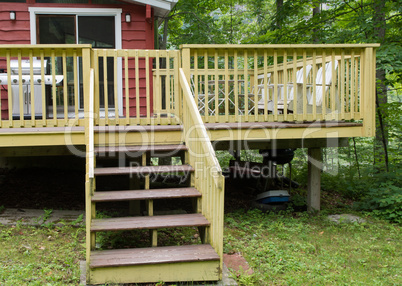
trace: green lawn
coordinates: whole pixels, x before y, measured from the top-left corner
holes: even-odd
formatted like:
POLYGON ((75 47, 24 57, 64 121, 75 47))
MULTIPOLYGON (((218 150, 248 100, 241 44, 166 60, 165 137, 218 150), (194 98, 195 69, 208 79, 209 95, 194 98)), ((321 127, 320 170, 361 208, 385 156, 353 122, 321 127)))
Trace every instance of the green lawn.
MULTIPOLYGON (((328 221, 325 216, 310 216, 305 213, 264 214, 257 210, 245 211, 239 210, 225 215, 224 253, 241 253, 247 260, 254 271, 252 275, 234 275, 240 285, 402 285, 402 234, 400 226, 368 218, 368 223, 344 223, 338 224, 328 221)), ((16 227, 0 226, 0 285, 79 285, 79 260, 84 260, 85 244, 85 228, 78 228, 67 225, 63 227, 29 227, 18 224, 16 227)))
POLYGON ((23 226, 18 223, 15 227, 7 226, 0 226, 0 285, 78 285, 80 275, 79 260, 85 260, 85 229, 68 226, 60 227, 38 227, 23 226))
POLYGON ((225 215, 225 227, 224 250, 227 253, 239 252, 245 257, 254 271, 252 275, 237 275, 238 282, 243 285, 402 285, 402 234, 400 226, 393 225, 386 222, 367 218, 367 223, 342 223, 338 224, 328 221, 325 215, 314 217, 304 213, 264 214, 256 210, 246 212, 239 211, 225 215))

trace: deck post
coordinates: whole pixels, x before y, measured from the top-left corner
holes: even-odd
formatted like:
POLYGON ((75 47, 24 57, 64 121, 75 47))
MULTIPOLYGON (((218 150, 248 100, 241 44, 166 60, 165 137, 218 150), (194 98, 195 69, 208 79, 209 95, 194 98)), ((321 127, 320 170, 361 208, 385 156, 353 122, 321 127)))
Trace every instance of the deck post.
POLYGON ((308 148, 308 182, 307 205, 307 211, 320 211, 320 203, 321 181, 322 159, 322 148, 308 148))

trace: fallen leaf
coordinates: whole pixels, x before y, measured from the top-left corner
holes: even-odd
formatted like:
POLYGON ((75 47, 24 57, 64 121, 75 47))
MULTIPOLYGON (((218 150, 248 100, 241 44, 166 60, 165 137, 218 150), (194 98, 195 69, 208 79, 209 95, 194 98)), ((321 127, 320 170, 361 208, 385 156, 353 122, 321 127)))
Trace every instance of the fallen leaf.
POLYGON ((323 231, 318 234, 321 235, 325 232, 323 231))

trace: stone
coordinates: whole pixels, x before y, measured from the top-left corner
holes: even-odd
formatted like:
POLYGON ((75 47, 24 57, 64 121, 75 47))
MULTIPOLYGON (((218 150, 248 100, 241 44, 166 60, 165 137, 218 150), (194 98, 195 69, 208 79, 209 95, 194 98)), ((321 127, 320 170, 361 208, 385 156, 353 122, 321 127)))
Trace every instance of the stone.
POLYGON ((350 214, 338 214, 336 215, 329 215, 328 218, 329 220, 334 222, 338 224, 341 223, 355 223, 353 222, 361 223, 365 223, 366 221, 366 220, 358 216, 350 214))

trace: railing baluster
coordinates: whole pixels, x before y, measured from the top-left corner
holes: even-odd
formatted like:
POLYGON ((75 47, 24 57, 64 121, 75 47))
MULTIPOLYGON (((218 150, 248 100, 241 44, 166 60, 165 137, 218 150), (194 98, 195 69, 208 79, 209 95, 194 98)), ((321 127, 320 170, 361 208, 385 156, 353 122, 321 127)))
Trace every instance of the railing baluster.
MULTIPOLYGON (((263 86, 262 91, 263 89, 262 96, 264 107, 263 114, 264 112, 264 121, 268 121, 268 102, 269 98, 268 79, 268 60, 267 51, 268 50, 264 49, 264 71, 263 86)), ((258 104, 257 102, 257 106, 258 108, 258 104)))
POLYGON ((197 107, 199 110, 199 96, 198 77, 198 69, 199 71, 198 64, 198 52, 196 49, 194 52, 194 72, 192 75, 192 83, 190 77, 190 85, 193 85, 194 92, 194 96, 197 107))
POLYGON ((68 100, 67 81, 67 65, 66 52, 67 51, 63 50, 62 55, 63 73, 63 79, 64 77, 63 84, 63 88, 64 114, 64 125, 67 126, 68 126, 68 100))
POLYGON ((274 121, 278 121, 278 66, 277 51, 278 50, 274 49, 274 83, 273 102, 274 106, 273 110, 274 116, 274 121))
POLYGON ((239 92, 238 87, 239 89, 238 75, 238 53, 237 49, 235 50, 234 51, 234 88, 235 106, 235 111, 234 109, 235 115, 235 121, 238 122, 239 118, 239 92))
POLYGON ((313 119, 317 119, 317 108, 316 99, 317 95, 316 90, 316 83, 317 65, 317 54, 315 49, 313 50, 312 69, 312 74, 313 72, 312 81, 312 105, 313 119))
POLYGON ((228 50, 226 49, 224 53, 224 63, 225 67, 224 83, 225 87, 224 91, 225 93, 224 97, 225 95, 224 101, 225 99, 224 105, 225 103, 225 121, 228 122, 229 120, 229 81, 230 79, 228 67, 229 62, 228 59, 228 50))
POLYGON ((215 97, 215 121, 216 123, 219 122, 219 85, 218 60, 218 51, 219 50, 215 49, 214 56, 214 61, 215 73, 214 77, 215 83, 214 87, 215 97))
POLYGON ((136 112, 137 124, 140 123, 140 95, 139 76, 139 51, 137 50, 135 50, 135 81, 136 99, 136 112))
MULTIPOLYGON (((347 59, 346 62, 346 69, 345 74, 346 72, 345 83, 346 84, 345 91, 345 113, 349 113, 350 116, 350 95, 351 97, 350 89, 351 85, 350 84, 351 79, 350 66, 350 59, 347 59)), ((352 118, 347 118, 350 119, 352 118)))
POLYGON ((73 55, 73 73, 74 93, 74 105, 75 119, 75 123, 78 127, 79 123, 79 99, 78 94, 79 96, 78 83, 78 73, 77 60, 78 62, 77 52, 78 51, 74 50, 73 55))
POLYGON ((345 118, 345 75, 345 53, 343 49, 341 52, 341 56, 340 75, 340 87, 341 85, 340 94, 340 99, 338 100, 337 101, 339 104, 339 100, 340 100, 340 105, 341 117, 340 119, 344 120, 345 118))
POLYGON ((13 107, 12 89, 11 86, 11 69, 10 65, 11 57, 11 51, 9 50, 8 49, 6 54, 7 68, 7 79, 8 87, 7 85, 8 95, 8 113, 9 127, 13 127, 13 115, 12 117, 13 107))
POLYGON ((204 55, 204 69, 205 73, 204 78, 204 95, 205 93, 204 100, 205 104, 204 107, 205 118, 204 120, 206 123, 209 122, 209 94, 208 83, 209 79, 208 72, 208 53, 206 49, 205 48, 204 55))
POLYGON ((115 124, 118 125, 119 125, 119 116, 120 110, 119 106, 118 89, 118 83, 117 85, 118 78, 117 73, 118 75, 117 64, 118 66, 117 53, 116 51, 113 51, 114 57, 113 55, 114 71, 114 93, 115 119, 115 124))
POLYGON ((165 78, 165 108, 169 118, 169 124, 170 122, 170 115, 172 112, 171 110, 173 106, 175 103, 173 97, 171 96, 172 92, 172 90, 174 87, 172 84, 171 79, 173 75, 171 74, 170 69, 170 59, 169 54, 167 54, 166 61, 166 68, 167 74, 165 78))
MULTIPOLYGON (((101 55, 101 50, 96 50, 96 48, 93 52, 92 62, 94 69, 95 74, 94 77, 95 82, 94 87, 94 101, 95 125, 99 125, 100 123, 101 118, 100 109, 100 91, 101 87, 100 70, 101 68, 99 64, 100 59, 101 55)), ((84 102, 84 107, 85 105, 85 100, 84 102)), ((86 95, 81 95, 84 96, 86 95)))
POLYGON ((299 87, 297 84, 297 80, 296 76, 297 70, 297 50, 295 49, 293 49, 293 70, 292 74, 293 82, 293 108, 294 120, 297 121, 298 119, 298 101, 299 87))
POLYGON ((45 84, 44 67, 45 69, 44 58, 44 52, 42 49, 40 53, 41 63, 41 87, 42 95, 41 93, 42 101, 42 123, 43 127, 47 126, 47 120, 46 99, 45 84))
POLYGON ((128 50, 125 50, 124 53, 124 69, 125 73, 124 77, 125 89, 125 103, 126 125, 129 125, 130 117, 130 111, 129 84, 129 63, 128 50))
POLYGON ((109 109, 108 90, 108 84, 107 65, 107 51, 105 48, 103 51, 103 82, 104 90, 103 94, 104 96, 104 100, 105 120, 105 125, 109 125, 109 109))
POLYGON ((283 112, 284 116, 284 120, 287 121, 287 116, 288 118, 287 111, 288 93, 288 78, 287 59, 287 51, 288 50, 284 49, 283 54, 283 89, 284 95, 283 102, 284 108, 283 112))
POLYGON ((155 53, 155 64, 156 72, 155 70, 156 77, 154 78, 153 85, 153 94, 157 96, 154 96, 153 101, 154 108, 153 109, 155 113, 156 111, 156 120, 157 124, 160 124, 161 117, 160 116, 162 110, 161 106, 161 102, 162 101, 158 100, 162 98, 162 92, 160 84, 160 55, 158 50, 156 50, 155 53))
MULTIPOLYGON (((360 113, 360 117, 363 115, 361 106, 360 108, 359 106, 359 102, 362 102, 362 94, 360 89, 359 91, 359 82, 361 82, 362 78, 363 70, 362 63, 362 59, 363 53, 360 49, 359 58, 355 58, 356 63, 355 64, 355 87, 354 108, 356 113, 360 113), (360 96, 360 101, 359 99, 360 96)), ((359 117, 355 119, 360 119, 359 117)))
POLYGON ((147 53, 145 59, 145 67, 146 85, 146 108, 147 124, 149 124, 151 123, 150 112, 151 103, 150 102, 150 81, 149 76, 150 78, 149 61, 150 61, 149 57, 149 53, 147 53))
POLYGON ((244 113, 245 121, 247 122, 249 121, 248 112, 249 114, 248 102, 249 98, 248 100, 248 56, 247 49, 245 49, 243 53, 244 61, 244 71, 243 69, 244 77, 244 103, 245 109, 244 113))
POLYGON ((26 94, 24 99, 24 91, 22 83, 22 67, 21 50, 19 50, 18 53, 18 74, 19 80, 18 78, 19 92, 19 107, 20 117, 19 115, 20 121, 20 126, 23 127, 24 125, 24 101, 27 105, 28 104, 27 100, 27 96, 28 90, 25 91, 26 94))
POLYGON ((54 126, 58 126, 57 104, 57 97, 56 82, 55 78, 56 74, 55 55, 55 51, 53 50, 51 51, 51 55, 52 71, 51 69, 52 75, 52 90, 53 108, 53 124, 54 126))
MULTIPOLYGON (((30 90, 31 112, 31 126, 33 127, 36 125, 35 122, 36 109, 35 106, 35 97, 37 96, 35 93, 34 83, 33 64, 33 51, 31 48, 29 51, 29 52, 30 72, 29 70, 30 76, 30 90)), ((1 95, 0 98, 1 100, 1 95)), ((1 107, 0 109, 1 111, 1 107)))
POLYGON ((303 96, 303 121, 307 121, 308 120, 307 117, 307 80, 306 65, 307 67, 306 60, 306 49, 303 49, 303 83, 302 88, 303 88, 302 92, 303 96))
POLYGON ((254 89, 254 108, 254 121, 257 122, 258 122, 258 54, 256 48, 254 51, 254 75, 253 73, 254 79, 253 83, 254 89))
MULTIPOLYGON (((178 94, 180 89, 179 82, 179 54, 176 52, 174 55, 174 67, 173 65, 174 73, 173 77, 174 83, 174 89, 170 92, 177 94, 178 94)), ((175 104, 174 109, 175 107, 175 114, 181 115, 182 113, 182 106, 181 101, 177 98, 174 103, 175 104)))
POLYGON ((322 86, 321 84, 322 90, 322 105, 321 103, 322 109, 322 114, 323 120, 326 120, 326 110, 327 106, 326 99, 325 85, 326 81, 326 51, 327 50, 323 49, 322 54, 322 82, 321 80, 322 86))

